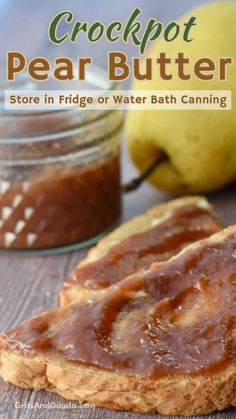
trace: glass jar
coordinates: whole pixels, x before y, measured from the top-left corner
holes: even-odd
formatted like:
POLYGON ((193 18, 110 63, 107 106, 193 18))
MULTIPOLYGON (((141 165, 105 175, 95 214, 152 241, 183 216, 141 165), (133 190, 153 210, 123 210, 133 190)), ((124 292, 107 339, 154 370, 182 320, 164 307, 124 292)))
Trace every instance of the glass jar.
MULTIPOLYGON (((123 113, 117 109, 106 111, 70 109, 44 112, 9 111, 0 113, 0 249, 50 253, 85 247, 95 242, 119 221, 121 208, 120 167, 120 140, 123 121, 123 113)), ((89 72, 83 89, 89 90, 96 89, 111 90, 116 87, 107 82, 102 72, 97 70, 89 72)))

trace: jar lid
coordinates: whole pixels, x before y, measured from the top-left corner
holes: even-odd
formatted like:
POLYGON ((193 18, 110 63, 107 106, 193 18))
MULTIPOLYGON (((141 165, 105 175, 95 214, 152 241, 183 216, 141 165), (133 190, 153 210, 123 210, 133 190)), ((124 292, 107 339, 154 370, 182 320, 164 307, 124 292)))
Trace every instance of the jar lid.
POLYGON ((39 81, 31 80, 26 73, 22 73, 17 80, 12 82, 8 81, 0 81, 0 139, 21 138, 52 134, 69 130, 95 121, 111 111, 99 109, 90 109, 82 108, 78 105, 72 105, 69 107, 57 110, 53 109, 49 110, 28 110, 10 111, 4 109, 4 95, 5 91, 14 89, 17 95, 17 90, 31 90, 35 91, 40 90, 60 90, 69 92, 72 91, 78 91, 78 94, 83 94, 83 91, 93 90, 98 92, 98 96, 105 95, 110 91, 118 88, 118 84, 108 80, 106 72, 102 69, 95 66, 91 66, 86 72, 86 79, 82 81, 77 80, 75 75, 73 80, 67 81, 58 81, 51 75, 47 81, 39 81))

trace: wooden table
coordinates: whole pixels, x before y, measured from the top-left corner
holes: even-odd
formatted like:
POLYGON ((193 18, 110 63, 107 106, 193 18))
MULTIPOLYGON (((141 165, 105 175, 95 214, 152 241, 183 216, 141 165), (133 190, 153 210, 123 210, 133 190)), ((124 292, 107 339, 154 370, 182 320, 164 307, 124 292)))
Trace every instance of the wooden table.
MULTIPOLYGON (((0 332, 32 316, 56 306, 58 302, 58 292, 65 277, 85 254, 86 250, 62 255, 39 257, 22 256, 4 253, 0 254, 0 276, 1 280, 0 287, 0 332)), ((49 402, 66 403, 63 399, 58 396, 42 391, 38 392, 23 390, 7 384, 0 382, 0 418, 18 418, 31 419, 43 417, 60 419, 75 417, 83 419, 89 418, 108 419, 132 419, 142 417, 159 418, 159 415, 142 415, 123 412, 112 412, 104 409, 94 408, 81 408, 77 403, 77 409, 58 408, 51 410, 45 407, 37 408, 34 403, 44 404, 49 402), (35 409, 26 408, 23 403, 33 403, 35 409), (15 408, 16 403, 22 404, 22 408, 15 408)), ((131 193, 124 197, 124 205, 123 218, 127 219, 144 210, 155 203, 163 201, 170 197, 159 192, 146 184, 138 192, 131 193)), ((235 206, 236 202, 236 188, 230 188, 222 192, 213 194, 209 198, 214 205, 217 213, 224 225, 228 225, 236 222, 235 206)), ((125 180, 134 175, 134 170, 124 153, 123 160, 123 167, 125 167, 125 180)), ((236 418, 236 412, 233 408, 221 413, 212 414, 210 418, 236 418)))

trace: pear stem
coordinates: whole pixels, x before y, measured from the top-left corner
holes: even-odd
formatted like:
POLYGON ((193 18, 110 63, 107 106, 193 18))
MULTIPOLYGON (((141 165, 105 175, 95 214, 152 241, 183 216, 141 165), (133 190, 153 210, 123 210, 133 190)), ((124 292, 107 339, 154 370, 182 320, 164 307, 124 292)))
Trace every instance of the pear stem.
POLYGON ((162 162, 167 160, 167 157, 165 153, 161 153, 141 174, 137 177, 126 183, 122 186, 122 192, 124 193, 128 193, 133 191, 139 188, 141 185, 153 172, 162 162))

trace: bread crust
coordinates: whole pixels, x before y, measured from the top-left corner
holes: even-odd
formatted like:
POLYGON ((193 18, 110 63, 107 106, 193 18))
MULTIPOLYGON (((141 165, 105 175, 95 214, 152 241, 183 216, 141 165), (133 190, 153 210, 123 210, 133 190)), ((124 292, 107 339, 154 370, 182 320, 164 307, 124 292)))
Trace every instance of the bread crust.
POLYGON ((67 399, 91 403, 97 406, 115 410, 127 410, 136 412, 149 413, 156 412, 167 415, 181 415, 188 416, 209 413, 215 410, 221 410, 231 405, 236 407, 236 366, 235 361, 225 370, 211 375, 190 377, 191 376, 178 375, 162 378, 158 380, 142 379, 132 376, 121 375, 111 371, 107 371, 86 367, 64 363, 59 359, 36 357, 27 357, 16 351, 1 351, 1 364, 0 373, 4 380, 23 388, 43 389, 54 392, 67 399))
MULTIPOLYGON (((211 206, 204 196, 188 196, 186 197, 180 198, 156 205, 151 208, 145 213, 134 218, 122 224, 105 237, 100 240, 88 253, 86 257, 77 265, 76 270, 92 262, 95 262, 105 256, 113 246, 132 236, 146 231, 153 227, 153 220, 157 224, 169 218, 174 210, 183 206, 190 205, 196 205, 202 208, 207 208, 212 210, 211 206)), ((102 298, 107 292, 107 288, 98 290, 88 289, 66 281, 63 286, 60 292, 59 301, 61 306, 77 302, 83 304, 90 300, 94 300, 98 298, 102 298)))
POLYGON ((137 216, 122 224, 105 237, 100 240, 88 253, 86 257, 80 262, 78 266, 83 266, 88 263, 93 262, 105 256, 113 245, 117 244, 131 236, 145 231, 152 227, 152 222, 154 219, 161 222, 168 218, 175 209, 185 205, 195 205, 206 208, 213 209, 204 196, 188 196, 186 197, 180 198, 156 205, 147 210, 146 213, 137 216))

